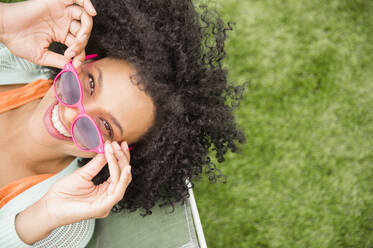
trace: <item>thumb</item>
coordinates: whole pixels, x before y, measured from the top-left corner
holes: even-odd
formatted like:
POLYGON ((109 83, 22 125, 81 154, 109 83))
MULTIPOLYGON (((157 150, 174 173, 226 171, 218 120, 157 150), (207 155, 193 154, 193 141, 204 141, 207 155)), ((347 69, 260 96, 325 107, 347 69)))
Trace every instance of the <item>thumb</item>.
POLYGON ((106 158, 104 154, 98 153, 92 160, 82 167, 80 167, 77 171, 80 175, 89 180, 96 176, 107 163, 107 162, 106 158))
POLYGON ((48 66, 62 69, 67 62, 68 64, 69 60, 67 58, 60 54, 47 50, 42 54, 41 60, 39 64, 43 66, 48 66))

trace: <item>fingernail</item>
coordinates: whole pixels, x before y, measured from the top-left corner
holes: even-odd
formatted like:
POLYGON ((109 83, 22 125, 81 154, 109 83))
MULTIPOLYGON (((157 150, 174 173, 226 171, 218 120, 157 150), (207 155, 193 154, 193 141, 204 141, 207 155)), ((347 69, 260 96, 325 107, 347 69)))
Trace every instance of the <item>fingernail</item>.
POLYGON ((92 11, 93 15, 97 15, 97 13, 95 9, 93 7, 92 11))
POLYGON ((116 151, 117 150, 121 150, 121 149, 119 145, 115 140, 112 144, 116 151))
POLYGON ((127 166, 126 169, 127 173, 130 173, 131 171, 131 166, 127 166))
POLYGON ((105 143, 105 151, 106 149, 109 153, 113 154, 113 150, 111 145, 109 144, 111 143, 105 143))

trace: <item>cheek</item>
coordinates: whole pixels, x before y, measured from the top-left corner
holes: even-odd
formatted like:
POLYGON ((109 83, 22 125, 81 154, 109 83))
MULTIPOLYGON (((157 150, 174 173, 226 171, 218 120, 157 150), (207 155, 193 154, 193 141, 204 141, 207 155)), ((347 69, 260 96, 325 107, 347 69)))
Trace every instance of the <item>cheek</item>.
POLYGON ((134 124, 129 126, 125 135, 126 139, 125 140, 129 143, 131 144, 137 142, 152 126, 152 122, 151 124, 150 120, 144 119, 137 119, 134 123, 134 124))
POLYGON ((51 141, 50 137, 45 128, 43 121, 44 114, 45 112, 39 110, 39 107, 38 109, 34 111, 30 118, 27 122, 27 132, 30 136, 29 137, 36 143, 45 145, 50 143, 51 141))
POLYGON ((69 154, 76 157, 87 158, 92 158, 96 156, 96 153, 89 153, 81 151, 77 148, 75 147, 77 152, 76 152, 69 154))

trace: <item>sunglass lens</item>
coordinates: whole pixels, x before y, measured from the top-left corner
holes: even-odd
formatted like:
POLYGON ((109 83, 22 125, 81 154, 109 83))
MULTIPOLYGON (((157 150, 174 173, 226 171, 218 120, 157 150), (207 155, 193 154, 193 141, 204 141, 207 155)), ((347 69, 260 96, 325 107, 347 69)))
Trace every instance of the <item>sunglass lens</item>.
POLYGON ((88 150, 93 149, 98 146, 100 141, 99 136, 95 127, 91 120, 85 117, 80 117, 75 123, 73 129, 73 135, 75 140, 79 145, 82 149, 88 150))
POLYGON ((75 76, 72 72, 68 71, 66 71, 60 75, 56 81, 56 88, 57 94, 61 101, 67 104, 71 105, 75 104, 79 101, 80 97, 80 93, 79 84, 75 76))

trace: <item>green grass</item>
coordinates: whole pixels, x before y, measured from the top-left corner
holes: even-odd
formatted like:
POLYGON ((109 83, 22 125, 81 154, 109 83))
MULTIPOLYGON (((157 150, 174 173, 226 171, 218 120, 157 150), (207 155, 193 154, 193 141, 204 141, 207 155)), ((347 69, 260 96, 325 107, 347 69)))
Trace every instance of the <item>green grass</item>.
POLYGON ((324 1, 306 0, 258 1, 217 0, 216 8, 223 14, 224 20, 236 22, 227 42, 227 57, 225 65, 230 71, 229 76, 231 81, 239 83, 249 81, 250 85, 239 108, 235 112, 239 126, 243 129, 247 137, 247 143, 240 146, 241 154, 228 154, 226 161, 217 165, 227 177, 227 183, 210 184, 206 178, 196 184, 195 193, 208 247, 332 247, 373 247, 373 124, 373 62, 373 2, 368 0, 334 0, 324 1))

